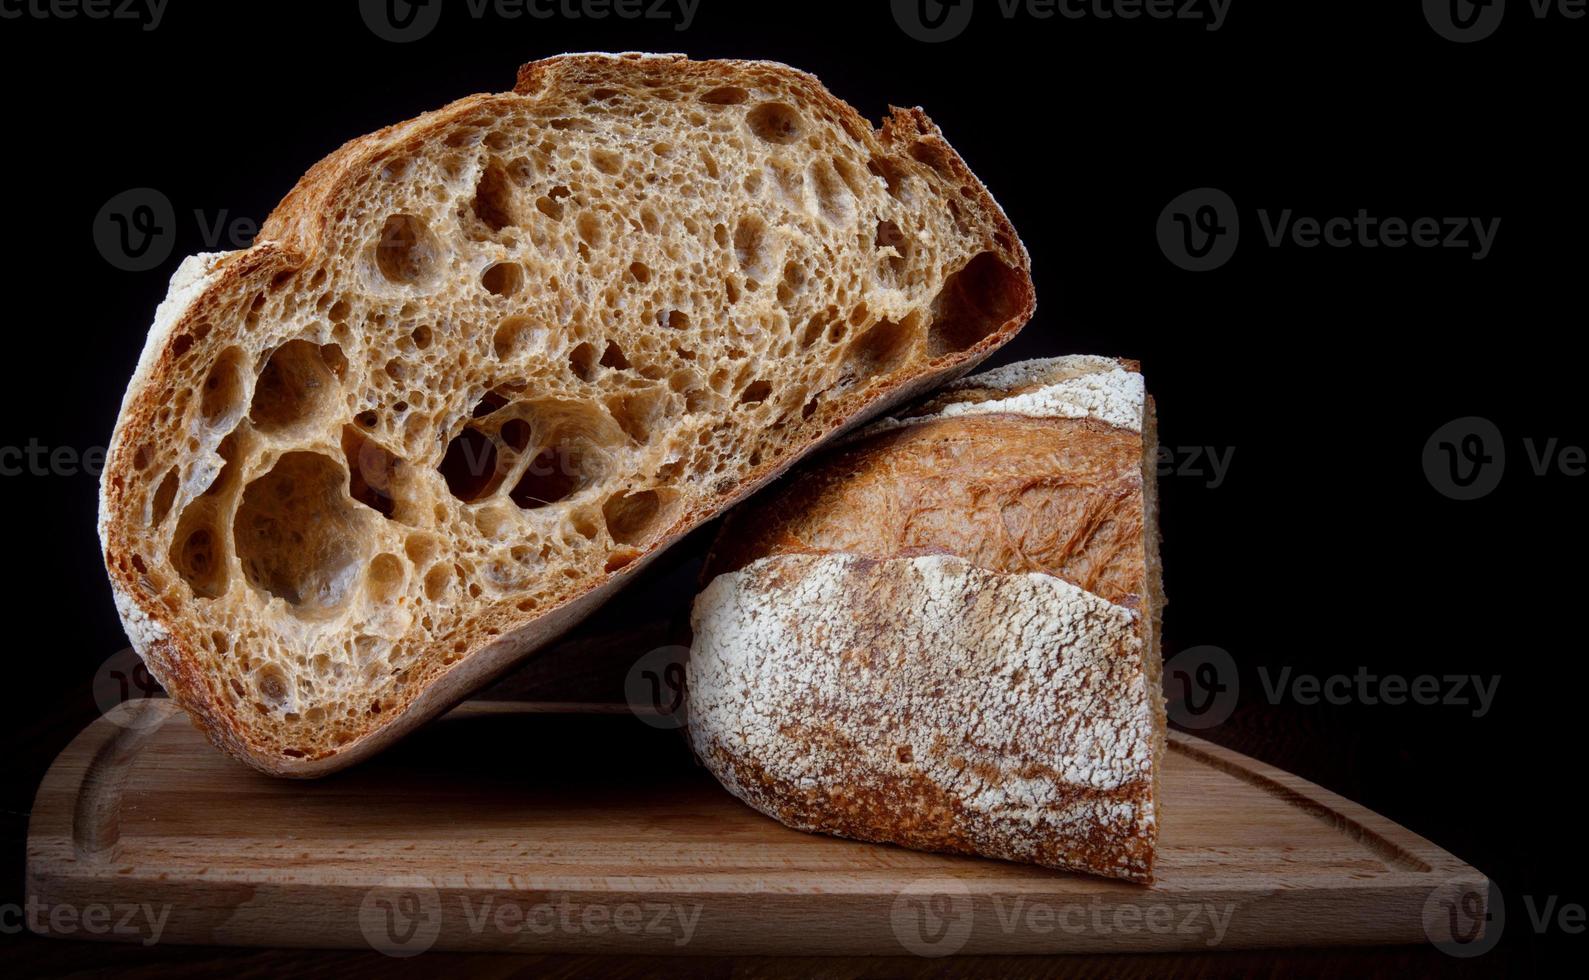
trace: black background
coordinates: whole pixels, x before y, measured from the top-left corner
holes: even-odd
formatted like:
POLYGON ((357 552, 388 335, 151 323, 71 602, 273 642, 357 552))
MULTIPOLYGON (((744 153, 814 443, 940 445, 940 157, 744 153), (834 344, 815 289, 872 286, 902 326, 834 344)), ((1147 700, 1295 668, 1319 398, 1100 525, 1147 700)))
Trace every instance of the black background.
MULTIPOLYGON (((1523 900, 1589 903, 1575 815, 1583 739, 1579 559, 1585 543, 1582 478, 1530 473, 1524 438, 1585 445, 1580 348, 1586 224, 1582 71, 1589 21, 1537 19, 1516 0, 1496 36, 1465 46, 1436 35, 1416 3, 1234 3, 1221 31, 1190 21, 1006 18, 984 0, 961 37, 931 45, 906 36, 883 0, 840 4, 703 1, 688 31, 655 20, 473 18, 454 0, 430 37, 403 45, 377 39, 351 2, 172 2, 156 31, 128 21, 0 19, 0 76, 6 95, 3 262, 7 299, 0 446, 102 447, 154 310, 181 255, 210 248, 195 212, 261 221, 304 170, 343 141, 473 92, 509 89, 519 63, 563 51, 632 49, 782 60, 812 73, 874 120, 892 103, 924 106, 1005 207, 1031 252, 1040 301, 1036 319, 994 362, 1074 351, 1138 357, 1158 402, 1164 445, 1233 451, 1226 481, 1211 488, 1209 472, 1163 479, 1168 653, 1210 643, 1243 665, 1241 706, 1222 732, 1432 839, 1497 879, 1508 903, 1501 962, 1528 965, 1545 949, 1581 953, 1589 937, 1533 932, 1523 900), (1290 208, 1299 215, 1502 218, 1493 253, 1478 262, 1466 250, 1268 247, 1256 212, 1290 208), (1494 709, 1475 719, 1472 705, 1269 704, 1257 670, 1313 673, 1474 674, 1500 678, 1494 709), (1510 465, 1494 494, 1466 503, 1436 494, 1420 465, 1424 443, 1440 424, 1468 415, 1490 418, 1505 436, 1510 465), (1227 191, 1241 210, 1242 244, 1226 267, 1193 275, 1165 260, 1153 228, 1174 196, 1206 185, 1227 191), (172 257, 154 272, 121 272, 97 251, 90 226, 109 197, 134 186, 158 188, 176 205, 178 238, 172 257)), ((65 730, 47 724, 65 712, 93 717, 87 685, 105 658, 126 645, 97 555, 93 476, 0 476, 6 539, 5 832, 0 901, 17 901, 30 794, 65 730)))

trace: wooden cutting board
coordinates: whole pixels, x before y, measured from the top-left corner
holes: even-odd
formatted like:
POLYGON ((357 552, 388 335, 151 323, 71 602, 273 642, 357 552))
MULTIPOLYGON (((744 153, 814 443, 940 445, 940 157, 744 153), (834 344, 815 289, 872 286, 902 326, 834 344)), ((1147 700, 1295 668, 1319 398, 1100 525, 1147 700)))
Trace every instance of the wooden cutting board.
POLYGON ((38 792, 31 820, 27 867, 30 928, 51 935, 144 942, 373 948, 401 956, 432 948, 651 953, 916 954, 1198 950, 1286 945, 1422 943, 1449 926, 1471 941, 1483 922, 1487 881, 1453 856, 1390 821, 1293 776, 1181 733, 1172 734, 1164 781, 1159 883, 1145 887, 988 860, 931 855, 791 831, 741 805, 695 766, 679 736, 625 713, 565 714, 516 703, 467 704, 374 762, 318 782, 280 782, 257 774, 215 752, 167 700, 131 701, 84 731, 57 759, 38 792))

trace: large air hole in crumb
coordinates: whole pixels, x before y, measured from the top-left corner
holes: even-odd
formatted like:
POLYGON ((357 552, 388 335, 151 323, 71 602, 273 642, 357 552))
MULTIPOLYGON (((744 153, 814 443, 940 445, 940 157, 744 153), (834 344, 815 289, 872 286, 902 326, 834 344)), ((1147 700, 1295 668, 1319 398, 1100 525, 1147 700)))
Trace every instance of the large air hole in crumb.
POLYGON ((500 479, 496 444, 486 434, 467 425, 449 444, 439 469, 453 496, 466 503, 475 501, 490 495, 498 486, 500 479))
POLYGON ((227 589, 229 582, 224 549, 224 530, 217 526, 213 509, 203 504, 191 504, 183 511, 172 539, 170 561, 198 598, 212 599, 222 595, 227 589))
POLYGON ((565 210, 561 200, 573 194, 566 186, 553 187, 549 193, 536 201, 536 207, 541 213, 555 221, 561 221, 565 210))
POLYGON ((156 527, 163 523, 172 506, 178 486, 178 469, 174 467, 167 472, 157 488, 151 502, 150 525, 156 527))
POLYGON ((875 236, 875 246, 883 255, 886 273, 885 277, 892 285, 898 285, 903 281, 911 255, 912 243, 895 222, 888 220, 878 221, 875 236))
POLYGON ((590 159, 594 167, 600 172, 609 176, 619 174, 623 168, 624 158, 620 152, 604 148, 593 148, 590 152, 590 159))
POLYGON ((424 590, 427 599, 433 602, 438 601, 446 595, 453 581, 454 573, 453 567, 445 563, 441 563, 430 569, 424 579, 424 590))
POLYGON ((603 515, 610 536, 618 545, 642 545, 665 527, 675 509, 672 505, 676 496, 672 491, 645 490, 634 493, 613 495, 603 506, 603 515))
POLYGON ((884 181, 887 193, 896 199, 901 198, 907 172, 904 166, 891 158, 883 156, 869 158, 868 168, 870 172, 884 181))
POLYGON ((909 152, 914 159, 926 164, 943 177, 953 179, 953 170, 951 152, 946 145, 938 141, 919 140, 911 145, 909 152))
POLYGON ((933 358, 970 349, 1022 312, 1028 289, 1019 273, 990 252, 982 252, 947 279, 932 308, 932 322, 928 332, 928 354, 933 358))
POLYGON ((533 436, 533 429, 525 419, 513 418, 504 422, 499 430, 499 434, 504 444, 516 452, 521 453, 526 450, 533 436))
POLYGON ((733 240, 736 261, 741 270, 754 278, 761 278, 765 273, 765 241, 767 229, 766 221, 756 215, 747 215, 739 220, 735 228, 733 240))
POLYGON ((204 490, 204 496, 217 496, 229 491, 236 474, 241 453, 239 432, 235 431, 225 437, 217 449, 218 454, 225 462, 209 487, 204 490))
POLYGON ((594 347, 588 343, 580 343, 570 353, 570 367, 575 376, 581 380, 587 382, 593 381, 596 375, 597 357, 594 347))
POLYGON ((737 86, 723 86, 708 91, 699 98, 702 103, 713 105, 738 105, 748 100, 749 94, 745 89, 737 86))
POLYGON ((244 490, 233 524, 235 547, 249 583, 285 600, 297 613, 314 619, 332 614, 345 603, 363 567, 369 539, 368 526, 360 517, 364 513, 347 494, 347 474, 340 464, 319 453, 299 451, 283 455, 268 472, 248 485, 244 490))
POLYGON ((853 340, 846 352, 846 360, 858 377, 865 378, 888 373, 900 365, 908 356, 917 338, 919 319, 908 318, 902 324, 882 319, 853 340))
POLYGON ((530 461, 521 478, 509 492, 510 499, 521 508, 534 509, 558 502, 571 496, 580 483, 577 473, 571 471, 566 457, 555 447, 540 449, 530 461))
POLYGON ((255 679, 255 687, 264 706, 272 710, 278 709, 285 705, 290 698, 291 681, 281 669, 273 665, 267 665, 259 669, 255 679))
MULTIPOLYGON (((286 429, 313 418, 330 405, 336 393, 337 379, 322 348, 304 340, 293 340, 274 351, 257 379, 249 417, 261 431, 272 432, 286 429)), ((345 365, 341 352, 337 350, 332 360, 345 365)))
POLYGON ((240 416, 244 405, 242 364, 244 356, 240 348, 233 346, 222 351, 201 386, 200 413, 207 425, 217 428, 223 428, 233 424, 240 416))
POLYGON ((399 594, 403 587, 406 573, 404 563, 395 555, 384 553, 376 556, 371 562, 367 574, 368 587, 371 598, 378 602, 384 603, 389 602, 399 594))
POLYGON ((631 364, 625 355, 621 347, 614 341, 609 341, 599 362, 604 367, 616 370, 625 370, 630 368, 631 364))
POLYGON ((626 434, 601 407, 578 402, 556 400, 537 403, 526 408, 534 433, 535 454, 529 459, 521 477, 509 492, 510 499, 521 508, 532 509, 565 500, 604 478, 611 466, 611 449, 627 442, 626 434))
POLYGON ((645 391, 609 397, 606 404, 615 421, 624 432, 638 444, 645 445, 650 441, 655 425, 665 405, 661 391, 645 391))
POLYGON ((508 398, 498 390, 492 390, 484 393, 471 411, 471 417, 479 419, 488 417, 508 404, 508 398))
POLYGON ((493 160, 484 168, 478 181, 472 207, 477 218, 494 232, 515 224, 514 185, 502 164, 493 160))
POLYGON ((380 272, 389 282, 400 285, 417 284, 428 278, 438 267, 442 249, 440 242, 421 218, 407 214, 398 214, 388 218, 384 224, 376 248, 376 263, 380 272))
POLYGON ((498 296, 514 296, 522 289, 523 269, 517 262, 497 262, 488 267, 482 275, 482 285, 490 294, 498 296))
POLYGON ((778 145, 786 145, 794 142, 800 137, 802 130, 802 120, 797 110, 788 104, 771 102, 759 105, 746 114, 746 123, 753 134, 761 140, 778 145))
POLYGON ((830 226, 841 227, 847 226, 854 217, 855 209, 853 199, 848 188, 830 164, 819 160, 810 165, 809 171, 820 213, 830 226))
POLYGON ((349 491, 352 498, 390 519, 396 511, 399 484, 403 460, 366 436, 354 426, 345 426, 341 441, 349 473, 349 491))
POLYGON ((764 401, 770 396, 772 389, 771 383, 765 380, 757 380, 748 385, 742 392, 739 399, 741 403, 746 404, 759 403, 764 401))
POLYGON ((493 337, 493 349, 499 359, 506 360, 542 348, 549 332, 528 316, 510 316, 501 321, 493 337))

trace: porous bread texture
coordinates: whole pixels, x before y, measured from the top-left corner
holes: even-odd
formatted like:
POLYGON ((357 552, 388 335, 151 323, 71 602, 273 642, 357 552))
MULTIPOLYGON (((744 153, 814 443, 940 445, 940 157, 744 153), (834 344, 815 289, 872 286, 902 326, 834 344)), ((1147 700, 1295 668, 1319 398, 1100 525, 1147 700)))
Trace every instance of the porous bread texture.
POLYGON ((1165 732, 1158 637, 1163 605, 1156 513, 1156 421, 1135 362, 1078 356, 1023 362, 964 379, 902 413, 877 421, 727 518, 704 570, 689 670, 689 729, 698 756, 737 796, 791 826, 935 850, 966 851, 1142 881, 1151 880, 1157 837, 1158 791, 1165 732), (910 751, 890 757, 887 747, 902 742, 910 751))
POLYGON ((122 407, 102 483, 101 537, 119 611, 149 669, 220 746, 268 772, 315 776, 364 757, 473 690, 583 616, 659 550, 854 422, 963 372, 1015 333, 1034 309, 1027 255, 1001 210, 920 110, 895 110, 877 131, 809 76, 774 63, 588 54, 526 65, 514 92, 473 97, 350 143, 314 167, 268 219, 252 249, 189 259, 174 278, 122 407))
POLYGON ((1152 793, 1153 733, 1147 686, 1134 614, 1050 575, 992 573, 953 556, 934 555, 879 561, 848 555, 796 554, 764 559, 713 580, 695 606, 695 637, 688 668, 688 715, 692 742, 705 764, 734 795, 792 827, 937 851, 975 854, 1138 880, 1150 879, 1156 811, 1152 793))

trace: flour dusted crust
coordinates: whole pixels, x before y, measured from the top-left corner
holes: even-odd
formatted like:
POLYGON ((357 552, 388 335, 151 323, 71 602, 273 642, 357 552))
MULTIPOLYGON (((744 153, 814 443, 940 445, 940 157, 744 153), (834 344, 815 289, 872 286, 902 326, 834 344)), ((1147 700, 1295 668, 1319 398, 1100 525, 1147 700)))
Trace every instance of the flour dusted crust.
POLYGON ((847 555, 791 555, 765 560, 715 579, 699 599, 688 682, 692 741, 704 762, 737 797, 793 827, 938 851, 970 853, 1136 879, 1149 876, 1156 816, 1153 795, 1153 723, 1134 614, 1049 575, 1000 575, 944 555, 877 561, 847 555))
POLYGON ((1154 419, 1134 364, 1099 358, 1063 358, 1015 365, 966 379, 900 416, 881 421, 730 516, 708 560, 706 588, 695 602, 689 677, 689 727, 696 754, 731 791, 760 810, 794 827, 932 850, 973 853, 1150 882, 1157 837, 1157 784, 1165 734, 1157 634, 1162 605, 1154 513, 1154 419))
POLYGON ((479 687, 591 611, 672 541, 773 478, 812 447, 969 369, 1020 329, 1034 307, 1027 255, 1002 211, 921 110, 894 109, 877 129, 806 74, 770 62, 691 61, 681 56, 572 55, 525 65, 514 92, 473 96, 349 143, 312 168, 269 218, 251 249, 188 259, 174 278, 125 397, 102 480, 100 536, 119 612, 151 671, 218 745, 265 771, 319 775, 367 756, 479 687))

